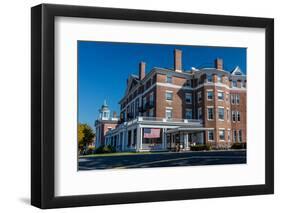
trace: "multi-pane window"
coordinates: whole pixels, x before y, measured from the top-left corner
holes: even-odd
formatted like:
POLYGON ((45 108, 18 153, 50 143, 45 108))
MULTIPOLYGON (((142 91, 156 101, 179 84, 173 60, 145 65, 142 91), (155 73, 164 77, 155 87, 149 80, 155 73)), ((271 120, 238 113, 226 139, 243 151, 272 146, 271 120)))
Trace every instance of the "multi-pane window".
POLYGON ((237 81, 236 80, 232 80, 232 87, 237 87, 237 81))
POLYGON ((237 121, 240 122, 240 112, 238 110, 236 113, 237 117, 237 121))
POLYGON ((237 134, 236 130, 233 130, 233 142, 235 143, 237 140, 237 134))
POLYGON ((192 109, 186 109, 185 114, 185 118, 188 119, 192 119, 192 109))
POLYGON ((167 91, 166 92, 166 100, 171 100, 169 101, 173 100, 173 92, 167 91))
POLYGON ((172 119, 172 109, 166 109, 166 119, 172 119))
POLYGON ((240 95, 238 94, 236 94, 236 104, 240 104, 240 95))
POLYGON ((207 82, 213 82, 213 76, 211 75, 207 75, 207 82))
POLYGON ((197 102, 201 102, 202 100, 202 94, 200 90, 198 93, 197 91, 197 102))
POLYGON ((221 140, 225 140, 225 130, 219 130, 219 139, 221 140))
POLYGON ((166 78, 166 83, 172 83, 172 76, 167 75, 166 78))
POLYGON ((242 130, 239 130, 238 133, 238 142, 242 142, 242 130))
POLYGON ((192 94, 190 93, 185 93, 185 99, 186 103, 192 103, 192 94))
POLYGON ((218 108, 218 112, 219 120, 224 120, 224 108, 218 108))
POLYGON ((218 91, 218 100, 224 100, 224 92, 222 91, 218 91))
POLYGON ((202 119, 202 108, 200 108, 202 107, 198 108, 198 119, 202 119))
POLYGON ((208 120, 213 120, 214 118, 214 116, 213 107, 208 107, 207 110, 207 114, 208 120))
POLYGON ((213 100, 213 90, 208 90, 207 93, 207 100, 213 100))
POLYGON ((233 94, 231 94, 231 104, 235 104, 235 95, 233 94))
POLYGON ((208 141, 213 141, 214 139, 214 131, 212 130, 208 130, 208 141))
POLYGON ((232 121, 235 122, 236 120, 236 115, 235 111, 232 111, 232 121))

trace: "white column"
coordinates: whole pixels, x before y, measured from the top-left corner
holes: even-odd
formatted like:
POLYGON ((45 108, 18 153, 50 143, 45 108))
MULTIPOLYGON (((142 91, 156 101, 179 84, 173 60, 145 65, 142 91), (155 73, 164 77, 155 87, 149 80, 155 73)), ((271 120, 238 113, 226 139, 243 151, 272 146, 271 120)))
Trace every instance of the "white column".
POLYGON ((131 147, 134 147, 132 145, 134 142, 134 129, 132 129, 131 132, 131 147))
POLYGON ((166 146, 167 142, 166 133, 166 128, 163 128, 162 131, 162 149, 166 149, 167 148, 167 144, 166 146))
POLYGON ((140 136, 139 139, 139 150, 142 150, 142 134, 143 136, 142 131, 143 133, 143 128, 141 127, 139 127, 140 136))

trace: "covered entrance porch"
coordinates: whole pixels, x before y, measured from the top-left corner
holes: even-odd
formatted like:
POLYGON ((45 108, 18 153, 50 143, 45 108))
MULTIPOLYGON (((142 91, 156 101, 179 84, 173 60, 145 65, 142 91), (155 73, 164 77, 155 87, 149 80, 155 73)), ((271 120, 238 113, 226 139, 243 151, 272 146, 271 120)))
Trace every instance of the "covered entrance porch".
POLYGON ((186 151, 190 150, 190 146, 193 145, 204 144, 205 142, 205 135, 206 128, 173 128, 175 129, 171 129, 167 130, 166 134, 167 142, 167 150, 174 151, 186 151))

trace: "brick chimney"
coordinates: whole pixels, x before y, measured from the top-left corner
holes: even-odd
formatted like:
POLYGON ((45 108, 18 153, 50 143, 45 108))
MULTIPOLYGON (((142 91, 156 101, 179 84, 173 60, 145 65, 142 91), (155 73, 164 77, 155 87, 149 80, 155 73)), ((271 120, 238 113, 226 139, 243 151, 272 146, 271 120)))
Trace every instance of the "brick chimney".
POLYGON ((113 114, 113 118, 117 118, 117 114, 114 110, 113 114))
POLYGON ((140 62, 139 65, 139 78, 140 80, 144 79, 145 75, 145 71, 146 63, 144 62, 140 62))
POLYGON ((223 60, 219 58, 218 57, 215 61, 215 68, 221 70, 223 70, 223 60))
POLYGON ((174 52, 174 70, 177 72, 182 72, 182 51, 177 49, 175 49, 174 52))

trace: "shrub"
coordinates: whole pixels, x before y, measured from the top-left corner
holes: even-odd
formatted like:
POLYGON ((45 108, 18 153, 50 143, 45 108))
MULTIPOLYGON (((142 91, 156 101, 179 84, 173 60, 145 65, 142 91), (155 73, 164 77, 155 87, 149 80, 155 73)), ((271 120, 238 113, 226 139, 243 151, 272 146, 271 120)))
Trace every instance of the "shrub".
POLYGON ((233 143, 231 147, 231 149, 246 149, 246 143, 233 143))
POLYGON ((116 151, 115 147, 114 147, 110 145, 106 146, 101 146, 96 149, 94 153, 98 154, 111 153, 115 153, 116 151))
POLYGON ((85 154, 88 155, 95 153, 94 152, 94 147, 90 146, 89 146, 85 154))
POLYGON ((211 150, 211 146, 208 144, 199 144, 197 145, 192 145, 190 148, 191 151, 200 151, 207 150, 211 150))

